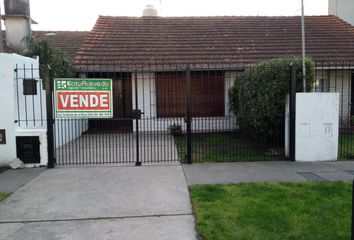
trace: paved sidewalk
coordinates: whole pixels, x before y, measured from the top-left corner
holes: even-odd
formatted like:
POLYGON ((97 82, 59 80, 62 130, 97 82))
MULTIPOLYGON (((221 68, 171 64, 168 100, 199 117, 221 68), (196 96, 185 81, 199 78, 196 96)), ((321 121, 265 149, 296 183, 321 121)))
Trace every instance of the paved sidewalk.
POLYGON ((354 161, 322 162, 307 162, 299 163, 301 162, 276 161, 278 162, 228 163, 204 163, 188 165, 183 165, 184 172, 187 180, 188 185, 200 184, 229 183, 254 182, 291 182, 314 181, 336 181, 340 180, 347 181, 352 181, 354 178, 354 161))
POLYGON ((73 239, 77 240, 96 239, 125 239, 138 240, 149 239, 196 240, 196 235, 194 227, 194 221, 186 182, 181 165, 175 166, 118 167, 90 167, 49 169, 13 194, 0 205, 0 239, 12 240, 73 239))
POLYGON ((26 184, 46 170, 47 168, 41 167, 43 168, 31 168, 17 169, 15 170, 11 169, 7 170, 4 172, 0 173, 0 192, 6 192, 10 193, 14 192, 20 188, 22 186, 26 184))

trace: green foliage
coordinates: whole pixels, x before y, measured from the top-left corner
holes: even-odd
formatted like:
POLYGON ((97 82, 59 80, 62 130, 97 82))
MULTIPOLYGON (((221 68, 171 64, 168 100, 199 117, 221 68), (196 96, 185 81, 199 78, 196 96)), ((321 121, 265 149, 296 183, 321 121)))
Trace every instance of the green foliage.
MULTIPOLYGON (((290 64, 293 63, 297 65, 296 80, 297 78, 297 91, 302 91, 302 62, 300 58, 279 58, 260 63, 256 66, 246 69, 240 76, 236 78, 233 87, 229 90, 230 104, 230 110, 235 114, 240 130, 263 142, 267 142, 275 136, 279 136, 279 132, 284 123, 284 117, 286 96, 289 92, 290 64)), ((311 90, 314 79, 314 64, 310 59, 306 59, 307 89, 311 90)))
POLYGON ((26 56, 32 57, 39 56, 39 60, 40 64, 49 65, 52 71, 54 77, 71 77, 73 73, 73 64, 71 59, 66 56, 63 52, 58 49, 54 48, 52 42, 50 38, 35 39, 31 37, 27 37, 25 40, 27 48, 26 56))
POLYGON ((281 183, 277 184, 263 183, 219 185, 195 185, 190 187, 190 193, 196 218, 197 230, 201 239, 208 240, 220 239, 225 240, 237 239, 272 240, 341 240, 350 239, 351 215, 351 184, 341 182, 307 182, 305 183, 281 183))
POLYGON ((181 130, 182 128, 182 126, 180 124, 174 123, 170 125, 169 125, 167 129, 170 131, 177 130, 181 130))
MULTIPOLYGON (((192 158, 194 162, 232 162, 239 161, 237 162, 258 161, 269 161, 284 160, 281 155, 273 154, 262 144, 246 137, 236 132, 230 133, 194 133, 193 137, 192 158)), ((176 145, 180 161, 185 163, 186 141, 186 137, 182 135, 173 138, 176 145)))

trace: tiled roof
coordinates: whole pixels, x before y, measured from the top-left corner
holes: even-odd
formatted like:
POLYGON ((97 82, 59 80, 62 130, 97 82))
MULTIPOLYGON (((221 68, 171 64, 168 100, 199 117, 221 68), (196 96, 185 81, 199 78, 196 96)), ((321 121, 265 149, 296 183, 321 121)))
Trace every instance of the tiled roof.
MULTIPOLYGON (((82 66, 123 65, 127 66, 156 63, 191 64, 223 64, 234 63, 238 64, 253 63, 276 57, 301 55, 301 22, 300 17, 235 17, 231 16, 219 17, 118 17, 100 16, 92 30, 88 35, 75 57, 75 66, 82 66)), ((354 61, 354 28, 347 23, 334 16, 306 16, 305 21, 306 25, 306 46, 307 54, 317 61, 333 62, 354 61)))
MULTIPOLYGON (((34 38, 39 38, 48 37, 52 39, 54 47, 55 47, 61 50, 68 56, 72 58, 74 58, 75 55, 85 38, 88 34, 88 32, 84 31, 33 31, 32 33, 34 38)), ((12 53, 17 51, 7 47, 4 39, 4 51, 7 52, 12 53)), ((3 31, 3 37, 5 40, 5 34, 3 31)))

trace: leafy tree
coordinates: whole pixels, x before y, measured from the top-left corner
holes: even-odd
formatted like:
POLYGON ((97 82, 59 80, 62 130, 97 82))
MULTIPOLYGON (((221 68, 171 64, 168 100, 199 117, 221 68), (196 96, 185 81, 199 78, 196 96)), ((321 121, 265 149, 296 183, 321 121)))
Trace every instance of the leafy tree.
POLYGON ((42 64, 49 65, 52 71, 54 77, 71 77, 73 74, 73 64, 71 59, 64 54, 61 50, 57 49, 53 46, 51 38, 42 38, 36 39, 32 37, 28 37, 24 39, 27 49, 25 55, 29 57, 39 56, 39 63, 42 64))

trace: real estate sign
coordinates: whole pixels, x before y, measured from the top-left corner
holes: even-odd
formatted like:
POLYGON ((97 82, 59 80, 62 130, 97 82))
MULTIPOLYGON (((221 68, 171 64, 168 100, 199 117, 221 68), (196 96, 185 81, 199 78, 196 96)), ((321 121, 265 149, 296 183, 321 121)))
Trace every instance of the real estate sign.
POLYGON ((56 78, 54 81, 54 86, 55 118, 113 118, 112 83, 112 79, 93 79, 71 78, 56 78))

